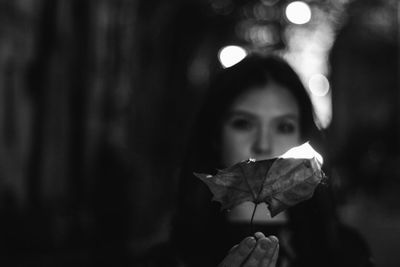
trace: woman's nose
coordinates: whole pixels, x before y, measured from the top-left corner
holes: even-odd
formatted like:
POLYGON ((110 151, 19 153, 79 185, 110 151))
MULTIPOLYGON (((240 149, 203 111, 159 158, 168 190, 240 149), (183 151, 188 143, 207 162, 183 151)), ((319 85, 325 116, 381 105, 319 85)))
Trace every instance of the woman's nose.
POLYGON ((268 157, 271 155, 272 147, 272 138, 268 130, 264 127, 259 129, 258 128, 253 145, 253 150, 254 156, 259 157, 268 157))

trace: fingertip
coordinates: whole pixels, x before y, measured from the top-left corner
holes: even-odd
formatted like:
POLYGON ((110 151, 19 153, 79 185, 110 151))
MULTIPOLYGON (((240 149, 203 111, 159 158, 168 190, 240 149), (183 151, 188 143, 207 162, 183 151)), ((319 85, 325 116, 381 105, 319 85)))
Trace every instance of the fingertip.
POLYGON ((263 238, 266 236, 261 232, 256 232, 254 235, 257 239, 263 238))
POLYGON ((256 244, 256 242, 255 238, 250 236, 251 237, 246 237, 244 240, 245 245, 250 248, 253 248, 256 244))
POLYGON ((268 237, 274 244, 278 244, 279 242, 279 240, 276 236, 272 235, 268 237))
POLYGON ((239 246, 238 244, 234 245, 229 251, 229 253, 230 253, 236 250, 239 246))

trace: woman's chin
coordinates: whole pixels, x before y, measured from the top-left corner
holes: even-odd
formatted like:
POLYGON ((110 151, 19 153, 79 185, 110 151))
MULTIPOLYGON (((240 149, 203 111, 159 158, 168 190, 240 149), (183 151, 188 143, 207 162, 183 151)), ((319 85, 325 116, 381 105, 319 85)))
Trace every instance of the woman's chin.
MULTIPOLYGON (((236 223, 249 223, 251 220, 255 206, 254 202, 244 202, 237 206, 227 213, 227 218, 229 222, 236 223)), ((282 223, 286 222, 287 218, 286 213, 281 213, 272 218, 268 209, 267 204, 261 203, 257 205, 253 220, 253 223, 262 224, 267 224, 282 223)))

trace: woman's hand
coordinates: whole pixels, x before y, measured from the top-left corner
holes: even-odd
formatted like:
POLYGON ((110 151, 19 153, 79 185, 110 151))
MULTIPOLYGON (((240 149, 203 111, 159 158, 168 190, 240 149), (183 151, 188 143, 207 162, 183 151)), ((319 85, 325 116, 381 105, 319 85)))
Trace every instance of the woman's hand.
POLYGON ((264 233, 258 232, 252 237, 247 237, 242 240, 240 244, 236 245, 230 250, 228 254, 218 267, 275 267, 278 258, 279 250, 279 243, 278 239, 274 236, 265 237, 264 233))

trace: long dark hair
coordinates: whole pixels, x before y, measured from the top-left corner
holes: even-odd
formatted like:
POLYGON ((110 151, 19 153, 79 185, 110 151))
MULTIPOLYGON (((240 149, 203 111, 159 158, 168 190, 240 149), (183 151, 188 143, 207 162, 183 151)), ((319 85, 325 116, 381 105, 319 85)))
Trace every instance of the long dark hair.
MULTIPOLYGON (((203 106, 199 113, 185 160, 182 168, 179 193, 178 207, 173 236, 188 259, 196 257, 196 249, 206 250, 209 242, 213 242, 212 250, 216 253, 221 253, 221 258, 228 247, 218 248, 219 238, 225 238, 221 236, 226 222, 220 210, 219 204, 211 201, 212 197, 205 185, 193 176, 193 172, 215 173, 220 166, 220 155, 218 148, 221 128, 224 117, 234 101, 245 92, 256 87, 265 86, 273 82, 285 87, 292 93, 298 103, 300 114, 300 132, 302 141, 310 141, 314 146, 321 147, 321 135, 314 121, 313 107, 307 92, 299 77, 286 61, 276 56, 269 56, 251 55, 234 66, 223 70, 217 74, 211 84, 203 106), (192 244, 188 244, 192 238, 199 248, 194 248, 192 244)), ((324 206, 332 204, 318 199, 325 195, 317 192, 315 197, 307 203, 296 206, 289 211, 289 226, 296 231, 295 239, 300 241, 316 239, 314 243, 320 244, 326 242, 328 238, 324 235, 327 222, 332 222, 333 212, 324 206), (309 235, 314 231, 319 231, 320 235, 309 235), (321 211, 325 213, 319 218, 315 218, 321 215, 321 211)), ((299 249, 303 249, 299 241, 299 249)), ((307 255, 307 251, 301 252, 307 255)))

